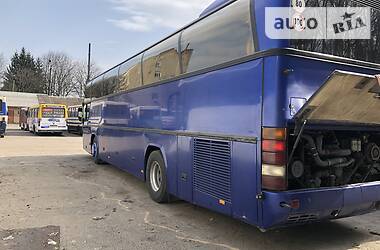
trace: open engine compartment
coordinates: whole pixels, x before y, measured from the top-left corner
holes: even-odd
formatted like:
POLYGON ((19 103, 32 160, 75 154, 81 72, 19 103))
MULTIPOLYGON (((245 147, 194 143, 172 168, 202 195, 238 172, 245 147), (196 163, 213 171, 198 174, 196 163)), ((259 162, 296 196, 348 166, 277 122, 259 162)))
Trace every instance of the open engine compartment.
POLYGON ((319 130, 306 130, 298 136, 288 134, 288 148, 293 152, 288 154, 288 186, 290 190, 327 187, 336 187, 350 184, 380 181, 380 132, 371 132, 319 130))

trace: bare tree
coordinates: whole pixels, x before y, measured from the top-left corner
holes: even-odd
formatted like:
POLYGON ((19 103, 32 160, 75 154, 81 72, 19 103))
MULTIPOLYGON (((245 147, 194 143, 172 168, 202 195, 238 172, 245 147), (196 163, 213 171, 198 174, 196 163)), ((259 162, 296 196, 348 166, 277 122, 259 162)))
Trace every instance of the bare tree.
MULTIPOLYGON (((81 97, 84 97, 84 92, 87 84, 87 80, 88 70, 87 62, 81 61, 80 61, 75 64, 75 72, 74 79, 75 91, 74 89, 75 94, 81 97)), ((94 63, 93 62, 90 66, 90 79, 94 78, 96 76, 101 72, 99 67, 94 63)))
POLYGON ((42 59, 43 69, 46 80, 45 87, 45 93, 55 96, 61 96, 65 97, 71 95, 75 90, 74 76, 75 74, 75 63, 69 56, 64 53, 60 52, 50 52, 43 56, 42 59))
POLYGON ((6 61, 3 54, 0 54, 0 87, 1 87, 3 80, 6 68, 6 61))
MULTIPOLYGON (((83 97, 84 95, 84 90, 87 83, 87 64, 82 61, 76 61, 63 52, 56 52, 52 51, 42 57, 42 61, 44 74, 45 78, 44 91, 47 94, 55 96, 71 96, 73 95, 83 97)), ((90 68, 90 79, 96 75, 100 72, 99 68, 93 63, 90 68)))

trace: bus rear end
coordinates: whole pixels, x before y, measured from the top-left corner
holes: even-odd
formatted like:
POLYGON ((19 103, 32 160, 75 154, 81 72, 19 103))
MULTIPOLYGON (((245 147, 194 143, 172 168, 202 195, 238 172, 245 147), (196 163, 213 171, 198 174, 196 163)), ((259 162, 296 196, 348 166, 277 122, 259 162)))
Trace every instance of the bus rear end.
POLYGON ((356 62, 348 60, 344 63, 338 61, 342 59, 325 56, 323 61, 321 55, 304 53, 302 58, 298 56, 299 52, 289 50, 289 55, 267 57, 265 66, 267 78, 264 87, 263 123, 261 143, 262 191, 261 201, 262 207, 262 228, 266 229, 359 215, 380 209, 380 82, 378 78, 379 69, 351 64, 356 62), (280 69, 276 76, 271 69, 274 64, 280 69))
POLYGON ((66 131, 67 131, 67 125, 66 121, 67 117, 67 109, 65 105, 53 105, 45 104, 40 106, 40 112, 38 122, 38 132, 43 133, 47 132, 50 133, 62 133, 66 131))

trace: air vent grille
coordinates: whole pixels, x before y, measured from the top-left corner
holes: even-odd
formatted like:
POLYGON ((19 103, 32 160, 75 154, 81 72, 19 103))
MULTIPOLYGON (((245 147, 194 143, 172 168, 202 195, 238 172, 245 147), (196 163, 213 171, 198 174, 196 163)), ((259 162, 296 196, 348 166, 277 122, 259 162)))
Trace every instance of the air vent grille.
POLYGON ((195 190, 212 196, 218 199, 221 199, 227 202, 231 203, 231 146, 229 142, 225 142, 203 139, 194 139, 193 163, 194 167, 194 175, 193 182, 195 190))
POLYGON ((290 215, 288 218, 288 224, 302 224, 310 222, 313 222, 318 220, 318 215, 316 214, 299 214, 295 215, 290 215))

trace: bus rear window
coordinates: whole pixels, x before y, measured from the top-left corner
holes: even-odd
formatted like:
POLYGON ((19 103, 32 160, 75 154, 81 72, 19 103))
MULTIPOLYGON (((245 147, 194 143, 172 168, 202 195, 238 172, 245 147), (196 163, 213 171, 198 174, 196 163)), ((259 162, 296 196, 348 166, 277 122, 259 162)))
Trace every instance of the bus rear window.
MULTIPOLYGON (((380 10, 373 8, 371 10, 371 39, 367 40, 295 40, 291 40, 291 47, 296 49, 315 52, 337 56, 358 60, 380 64, 380 54, 378 53, 380 32, 380 10)), ((306 7, 371 7, 371 1, 336 0, 306 0, 306 7), (358 2, 368 2, 368 4, 362 4, 358 2)))
POLYGON ((42 117, 45 118, 64 118, 65 116, 65 109, 63 108, 52 108, 48 107, 50 108, 43 108, 42 111, 42 117))

